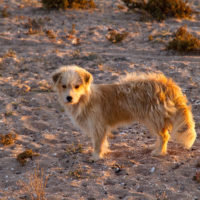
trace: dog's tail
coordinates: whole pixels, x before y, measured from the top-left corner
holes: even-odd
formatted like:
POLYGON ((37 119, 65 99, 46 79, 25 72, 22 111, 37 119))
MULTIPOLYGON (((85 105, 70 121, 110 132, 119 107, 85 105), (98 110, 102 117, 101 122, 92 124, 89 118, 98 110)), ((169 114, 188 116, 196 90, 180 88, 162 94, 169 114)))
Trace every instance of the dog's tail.
POLYGON ((195 124, 193 118, 192 111, 191 113, 191 108, 186 105, 178 110, 176 115, 174 119, 171 135, 175 140, 186 148, 188 149, 191 148, 196 138, 195 124))

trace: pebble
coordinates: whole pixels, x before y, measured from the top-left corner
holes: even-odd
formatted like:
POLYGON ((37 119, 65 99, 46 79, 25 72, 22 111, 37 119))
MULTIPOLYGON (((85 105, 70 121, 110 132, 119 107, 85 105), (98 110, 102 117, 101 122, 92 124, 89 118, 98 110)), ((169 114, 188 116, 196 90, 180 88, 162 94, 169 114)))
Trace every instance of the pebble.
POLYGON ((121 172, 121 169, 117 167, 116 169, 115 167, 115 173, 117 173, 121 172))
POLYGON ((155 167, 152 167, 150 170, 151 173, 155 172, 155 167))

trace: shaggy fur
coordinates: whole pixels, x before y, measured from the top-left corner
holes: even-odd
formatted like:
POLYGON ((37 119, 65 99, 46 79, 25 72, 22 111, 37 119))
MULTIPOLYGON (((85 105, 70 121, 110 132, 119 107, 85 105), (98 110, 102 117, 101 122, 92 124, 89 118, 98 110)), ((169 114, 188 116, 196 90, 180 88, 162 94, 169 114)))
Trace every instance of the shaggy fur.
POLYGON ((93 159, 96 160, 103 157, 103 154, 107 151, 108 147, 107 137, 111 130, 119 126, 132 123, 136 121, 145 125, 153 135, 157 136, 157 141, 154 150, 152 151, 152 155, 165 155, 167 152, 167 144, 170 138, 181 144, 188 149, 192 146, 196 138, 195 126, 191 111, 191 107, 187 105, 187 98, 173 80, 167 78, 162 74, 138 74, 132 73, 121 79, 119 82, 111 84, 103 84, 97 85, 92 83, 93 79, 92 75, 87 71, 82 68, 75 66, 64 66, 54 72, 52 76, 55 88, 58 94, 59 100, 64 107, 71 118, 92 140, 94 150, 93 155, 93 159))

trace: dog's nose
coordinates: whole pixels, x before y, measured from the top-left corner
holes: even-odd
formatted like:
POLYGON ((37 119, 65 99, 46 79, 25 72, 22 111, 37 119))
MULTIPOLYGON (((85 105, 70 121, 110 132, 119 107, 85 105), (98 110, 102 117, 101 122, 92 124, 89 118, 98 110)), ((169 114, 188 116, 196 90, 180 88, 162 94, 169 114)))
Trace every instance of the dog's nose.
POLYGON ((71 102, 72 101, 72 97, 71 96, 67 96, 66 98, 68 102, 71 102))

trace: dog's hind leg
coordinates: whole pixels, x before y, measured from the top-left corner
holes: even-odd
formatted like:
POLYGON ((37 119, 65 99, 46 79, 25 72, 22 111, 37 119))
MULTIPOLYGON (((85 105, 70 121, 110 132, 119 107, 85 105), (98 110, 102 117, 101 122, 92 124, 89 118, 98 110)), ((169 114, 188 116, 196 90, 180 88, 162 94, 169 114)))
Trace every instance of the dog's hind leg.
POLYGON ((151 154, 154 156, 165 155, 167 152, 167 146, 170 136, 167 129, 165 128, 160 131, 159 132, 157 135, 157 139, 156 143, 155 148, 152 152, 151 154))

